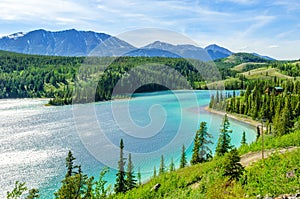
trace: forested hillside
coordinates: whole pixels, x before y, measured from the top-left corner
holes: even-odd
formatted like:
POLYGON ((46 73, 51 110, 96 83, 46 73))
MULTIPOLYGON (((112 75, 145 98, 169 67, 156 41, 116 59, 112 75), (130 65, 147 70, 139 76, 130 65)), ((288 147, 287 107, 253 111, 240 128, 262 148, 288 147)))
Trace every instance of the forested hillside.
POLYGON ((114 89, 119 80, 123 88, 119 90, 118 95, 127 94, 133 92, 129 89, 135 89, 134 92, 146 92, 170 89, 186 89, 190 88, 197 89, 217 89, 213 82, 218 81, 222 79, 226 89, 245 89, 258 79, 264 79, 275 82, 274 85, 283 79, 296 78, 299 74, 299 62, 283 62, 266 60, 262 58, 249 54, 243 53, 238 53, 226 58, 218 60, 214 63, 206 63, 194 60, 190 60, 179 58, 143 57, 121 57, 117 58, 109 57, 70 57, 27 55, 0 51, 0 98, 8 98, 41 97, 52 98, 49 103, 55 105, 71 104, 73 99, 79 103, 95 101, 110 100, 114 89), (140 84, 141 88, 134 88, 135 84, 140 84), (261 66, 263 70, 258 70, 261 66), (156 82, 152 83, 147 84, 147 82, 156 82))
POLYGON ((276 135, 283 135, 293 130, 300 130, 300 80, 277 80, 275 81, 257 80, 248 84, 247 89, 238 96, 236 96, 234 92, 233 96, 225 96, 224 93, 219 93, 215 96, 212 96, 210 104, 210 108, 226 111, 230 113, 234 113, 246 115, 256 120, 265 120, 267 127, 267 132, 276 135))
MULTIPOLYGON (((136 83, 155 82, 161 80, 160 84, 147 84, 137 90, 139 92, 163 90, 167 87, 159 85, 166 85, 171 89, 199 88, 203 85, 205 80, 202 76, 209 73, 212 78, 218 78, 217 70, 212 70, 210 65, 197 61, 197 68, 194 67, 193 60, 189 61, 180 58, 138 57, 121 57, 117 58, 107 57, 102 58, 92 57, 63 57, 49 56, 27 55, 12 53, 0 51, 0 98, 10 98, 41 97, 52 98, 50 104, 60 105, 65 104, 70 104, 75 97, 76 101, 81 103, 94 101, 110 100, 112 96, 112 92, 117 82, 122 78, 121 84, 126 84, 126 88, 132 88, 136 83), (135 68, 139 68, 134 70, 134 76, 129 71, 135 68), (202 71, 199 72, 199 66, 202 71), (76 82, 76 89, 74 85, 76 82), (96 95, 89 95, 93 93, 96 95)), ((208 80, 213 82, 213 79, 208 80)), ((127 90, 124 90, 125 94, 127 90)))

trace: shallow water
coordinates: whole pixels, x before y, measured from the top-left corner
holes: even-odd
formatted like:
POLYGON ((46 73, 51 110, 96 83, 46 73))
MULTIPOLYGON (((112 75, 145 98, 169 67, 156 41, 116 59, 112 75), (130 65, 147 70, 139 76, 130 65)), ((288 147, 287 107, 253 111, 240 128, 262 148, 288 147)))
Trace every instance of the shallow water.
MULTIPOLYGON (((154 166, 159 167, 160 156, 164 154, 166 166, 172 157, 178 167, 182 144, 186 146, 188 160, 191 156, 192 142, 200 121, 206 121, 208 125, 208 131, 213 135, 214 143, 210 148, 215 149, 217 142, 222 116, 208 113, 203 108, 208 105, 212 91, 179 91, 173 92, 167 91, 153 93, 139 94, 132 99, 72 106, 54 107, 46 107, 47 100, 39 99, 16 99, 0 100, 0 167, 1 171, 0 180, 1 189, 0 198, 4 198, 6 191, 11 190, 15 181, 25 181, 29 188, 35 187, 40 189, 42 198, 53 198, 53 193, 59 186, 65 174, 65 158, 68 150, 71 150, 76 158, 76 163, 81 165, 84 172, 97 178, 101 169, 105 166, 116 168, 119 154, 118 145, 122 137, 125 145, 125 156, 131 152, 135 170, 140 168, 143 180, 147 180, 152 175, 154 166)), ((248 143, 254 141, 256 136, 254 127, 235 120, 230 120, 232 132, 232 144, 238 147, 241 140, 242 132, 245 131, 248 143)), ((112 170, 106 177, 110 183, 114 183, 116 171, 112 170)))

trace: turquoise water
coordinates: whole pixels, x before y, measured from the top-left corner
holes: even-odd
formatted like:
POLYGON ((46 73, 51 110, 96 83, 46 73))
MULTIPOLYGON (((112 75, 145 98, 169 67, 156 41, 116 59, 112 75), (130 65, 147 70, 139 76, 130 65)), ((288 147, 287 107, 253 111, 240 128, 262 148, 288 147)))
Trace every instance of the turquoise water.
MULTIPOLYGON (((118 149, 119 142, 122 137, 125 145, 125 157, 131 152, 135 170, 140 168, 144 182, 152 175, 154 166, 159 167, 160 156, 164 154, 166 167, 168 166, 172 157, 178 168, 181 148, 184 143, 188 159, 191 157, 192 143, 195 133, 199 126, 200 121, 206 121, 208 125, 208 130, 213 136, 214 144, 210 147, 214 150, 216 146, 222 117, 205 111, 204 107, 208 105, 210 96, 214 91, 173 91, 160 92, 143 94, 138 94, 131 100, 120 100, 82 105, 58 107, 47 107, 43 105, 48 100, 34 99, 18 99, 0 100, 0 132, 0 168, 2 172, 0 178, 1 191, 0 198, 3 198, 7 190, 11 190, 15 181, 26 181, 29 188, 37 186, 40 190, 43 198, 53 198, 54 191, 60 186, 60 182, 65 174, 65 157, 68 150, 72 150, 76 158, 76 163, 81 165, 84 172, 97 178, 101 169, 106 165, 112 168, 106 178, 110 183, 114 183, 119 150, 118 149)), ((232 144, 238 147, 240 144, 242 131, 246 132, 247 141, 252 142, 256 137, 255 128, 235 120, 230 119, 232 134, 232 144)))

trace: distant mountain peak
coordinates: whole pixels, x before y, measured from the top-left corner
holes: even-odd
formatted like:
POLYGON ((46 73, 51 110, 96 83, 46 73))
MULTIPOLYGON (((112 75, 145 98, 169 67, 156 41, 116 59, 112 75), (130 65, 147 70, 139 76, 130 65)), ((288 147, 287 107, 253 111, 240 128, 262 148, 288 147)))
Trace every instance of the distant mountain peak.
MULTIPOLYGON (((48 31, 43 29, 39 29, 27 33, 19 32, 0 38, 0 50, 4 50, 9 51, 28 54, 53 55, 66 56, 87 56, 92 53, 96 53, 95 56, 120 56, 124 54, 136 56, 150 56, 177 57, 196 59, 204 61, 210 61, 231 56, 234 53, 229 50, 216 44, 212 44, 204 48, 204 49, 196 45, 190 44, 172 44, 157 40, 141 48, 137 48, 122 40, 104 33, 99 33, 91 31, 79 31, 75 29, 71 29, 59 31, 48 31)), ((260 56, 266 59, 272 59, 272 58, 264 56, 260 56)))
POLYGON ((206 47, 205 48, 205 49, 211 57, 213 60, 223 58, 225 58, 232 55, 234 53, 232 52, 227 49, 223 47, 221 47, 215 44, 212 44, 206 47))
POLYGON ((22 32, 19 32, 6 36, 7 38, 16 40, 17 39, 24 36, 26 34, 22 32))
POLYGON ((43 29, 39 29, 28 32, 27 34, 21 33, 15 33, 6 37, 0 38, 0 50, 10 51, 15 52, 27 54, 52 55, 67 56, 86 56, 94 52, 95 47, 103 49, 96 53, 100 54, 97 56, 116 56, 129 51, 136 49, 133 46, 115 37, 102 33, 91 32, 83 31, 77 31, 76 29, 72 29, 60 31, 47 31, 43 29), (106 46, 100 46, 101 42, 106 46), (103 43, 106 39, 108 42, 103 43))

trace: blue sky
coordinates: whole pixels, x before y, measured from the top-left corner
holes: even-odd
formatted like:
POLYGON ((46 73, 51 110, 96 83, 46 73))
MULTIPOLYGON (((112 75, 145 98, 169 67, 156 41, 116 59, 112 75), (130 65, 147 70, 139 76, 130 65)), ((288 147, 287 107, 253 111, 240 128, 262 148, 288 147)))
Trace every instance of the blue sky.
POLYGON ((300 59, 300 0, 205 0, 153 0, 149 1, 145 0, 53 0, 49 1, 39 0, 0 0, 0 35, 8 35, 18 31, 26 32, 36 29, 44 29, 53 31, 74 28, 81 30, 91 30, 99 32, 103 32, 113 35, 118 35, 124 32, 142 28, 159 28, 174 31, 184 35, 192 39, 201 47, 214 43, 225 47, 235 52, 256 52, 265 55, 271 56, 278 59, 300 59))

